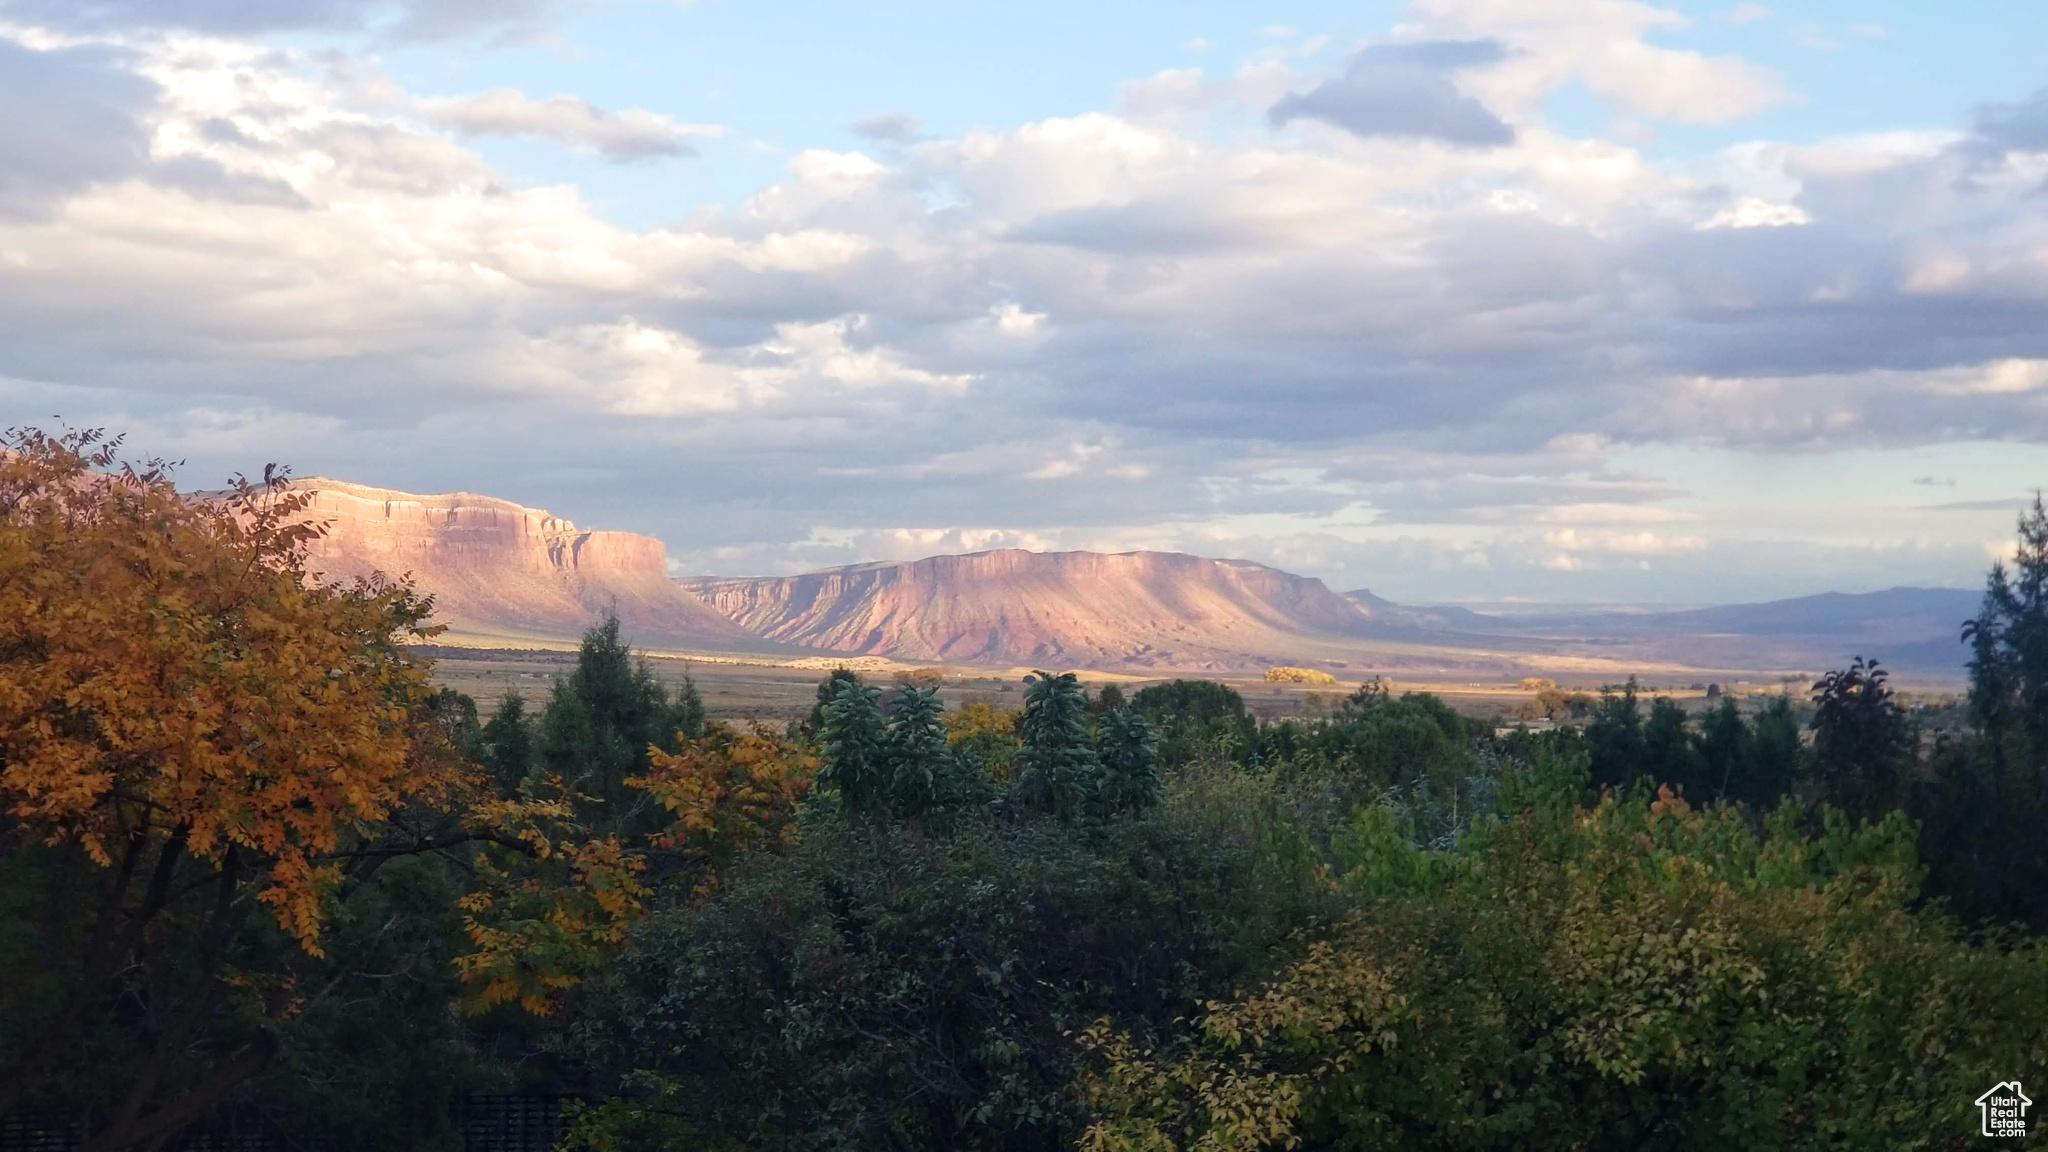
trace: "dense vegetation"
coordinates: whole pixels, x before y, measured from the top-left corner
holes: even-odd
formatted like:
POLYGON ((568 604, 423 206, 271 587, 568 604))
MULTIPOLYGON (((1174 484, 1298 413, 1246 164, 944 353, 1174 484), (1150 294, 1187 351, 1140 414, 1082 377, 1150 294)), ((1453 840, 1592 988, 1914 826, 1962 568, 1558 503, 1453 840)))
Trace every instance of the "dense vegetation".
POLYGON ((0 465, 0 1113, 81 1132, 92 1148, 145 1147, 224 1116, 334 1148, 454 1147, 450 1106, 465 1091, 529 1092, 564 1101, 570 1148, 1903 1148, 1967 1142, 1978 1092, 2048 1061, 2048 859, 2038 834, 2048 803, 2048 513, 2027 513, 2015 566, 1994 569, 1972 644, 1966 725, 1924 733, 1875 662, 1857 659, 1798 699, 1720 700, 1697 716, 1630 683, 1544 706, 1580 723, 1500 734, 1427 696, 1368 682, 1317 717, 1259 721, 1227 685, 1186 680, 1093 694, 1071 674, 1033 674, 1014 712, 987 700, 944 709, 927 669, 878 685, 842 668, 823 679, 812 715, 783 729, 710 721, 691 686, 665 691, 608 620, 545 701, 508 696, 489 710, 429 684, 407 647, 431 609, 405 586, 320 587, 303 572, 291 497, 252 483, 218 506, 183 501, 156 466, 106 476, 114 455, 93 438, 24 435, 0 465))

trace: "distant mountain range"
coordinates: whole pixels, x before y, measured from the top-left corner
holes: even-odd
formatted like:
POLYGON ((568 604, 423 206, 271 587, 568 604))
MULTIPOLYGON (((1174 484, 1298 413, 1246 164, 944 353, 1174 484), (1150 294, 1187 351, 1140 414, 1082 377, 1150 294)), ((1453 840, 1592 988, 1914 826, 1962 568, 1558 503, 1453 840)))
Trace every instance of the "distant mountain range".
POLYGON ((636 643, 663 650, 795 656, 829 653, 885 656, 909 662, 1147 670, 1251 670, 1283 663, 1314 663, 1349 678, 1378 671, 1468 675, 1544 672, 1612 679, 1629 671, 1812 670, 1839 665, 1855 654, 1877 656, 1900 670, 1953 679, 1965 660, 1958 629, 1977 608, 1977 592, 1907 588, 1678 611, 1490 615, 1463 608, 1402 606, 1363 590, 1335 593, 1320 581, 1250 562, 1162 552, 1123 553, 997 551, 853 565, 788 577, 668 577, 662 543, 633 533, 584 530, 543 510, 469 492, 425 496, 315 477, 297 483, 313 496, 306 515, 328 526, 312 550, 313 567, 332 577, 409 574, 433 596, 450 642, 500 646, 571 639, 607 611, 615 611, 636 643))
POLYGON ((1813 653, 1828 654, 1827 664, 1840 664, 1856 654, 1874 657, 1895 668, 1928 673, 1960 671, 1968 655, 1960 639, 1961 624, 1980 610, 1981 590, 1898 587, 1862 594, 1832 592, 1766 602, 1658 612, 1545 613, 1484 618, 1493 632, 1593 644, 1628 645, 1657 655, 1710 666, 1743 659, 1781 667, 1813 667, 1813 653))

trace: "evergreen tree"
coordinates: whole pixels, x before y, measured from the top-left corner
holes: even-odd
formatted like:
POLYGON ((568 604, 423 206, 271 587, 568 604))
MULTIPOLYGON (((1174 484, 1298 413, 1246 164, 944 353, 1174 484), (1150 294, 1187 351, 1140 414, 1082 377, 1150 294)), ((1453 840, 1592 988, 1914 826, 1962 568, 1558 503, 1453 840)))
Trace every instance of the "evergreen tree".
POLYGON ((1100 762, 1089 738, 1086 698, 1074 673, 1051 674, 1039 670, 1026 678, 1025 706, 1018 726, 1023 745, 1017 757, 1019 772, 1016 788, 1020 801, 1029 809, 1052 813, 1065 823, 1085 815, 1099 786, 1100 762))
POLYGON ((943 706, 935 689, 904 685, 897 690, 890 704, 888 725, 889 795, 892 808, 900 816, 917 816, 934 807, 942 781, 949 771, 951 756, 942 719, 943 706))
POLYGON ((814 705, 804 722, 804 732, 814 737, 821 737, 825 726, 825 710, 832 702, 842 685, 847 683, 860 684, 864 682, 856 672, 844 667, 834 668, 820 683, 816 691, 814 705))
POLYGON ((1759 809, 1770 809, 1797 787, 1806 753, 1802 742, 1800 721, 1789 696, 1780 694, 1771 698, 1756 717, 1752 729, 1751 756, 1740 784, 1733 789, 1739 798, 1759 809))
POLYGON ((1924 827, 1922 842, 1930 866, 1929 888, 1974 921, 2020 921, 2040 932, 2048 925, 2048 779, 2048 513, 2038 495, 2018 522, 2018 547, 2013 566, 1993 565, 1979 614, 1963 626, 1962 638, 1970 646, 1968 707, 1974 732, 1971 738, 1936 745, 1929 780, 1922 785, 1914 808, 1924 827))
POLYGON ((1888 674, 1876 661, 1857 656, 1848 668, 1826 673, 1811 689, 1816 712, 1811 724, 1814 733, 1812 786, 1815 800, 1838 808, 1859 819, 1877 819, 1903 801, 1902 789, 1917 742, 1904 710, 1896 703, 1887 682, 1888 674))
POLYGON ((826 682, 835 692, 823 710, 821 735, 824 751, 818 777, 819 785, 836 789, 847 812, 870 816, 885 814, 891 798, 894 768, 889 736, 878 701, 879 691, 854 676, 841 678, 837 670, 826 682))
POLYGON ((1595 788, 1621 788, 1632 782, 1643 769, 1645 758, 1643 722, 1638 700, 1638 686, 1635 677, 1631 678, 1617 690, 1615 686, 1603 686, 1600 701, 1586 730, 1590 759, 1591 782, 1595 788))
POLYGON ((675 715, 665 690, 621 636, 618 618, 612 616, 584 633, 574 673, 557 681, 541 723, 540 753, 543 763, 577 790, 605 806, 602 812, 584 813, 586 818, 621 832, 646 831, 639 824, 656 818, 641 791, 626 787, 624 779, 646 772, 650 745, 672 752, 676 749, 675 715))
POLYGON ((1648 720, 1643 728, 1644 763, 1641 769, 1657 783, 1672 785, 1694 803, 1702 803, 1711 797, 1711 785, 1706 779, 1703 759, 1688 729, 1688 715, 1680 705, 1665 696, 1653 700, 1648 720))
POLYGON ((1157 806, 1161 798, 1156 735, 1142 714, 1130 708, 1118 708, 1103 715, 1099 726, 1098 755, 1102 765, 1101 806, 1106 816, 1141 815, 1157 806))
POLYGON ((507 795, 516 795, 527 780, 536 762, 537 752, 533 731, 525 713, 525 701, 519 693, 508 690, 481 731, 481 759, 500 791, 507 795))
POLYGON ((692 675, 686 672, 678 689, 670 711, 670 717, 666 727, 686 738, 694 740, 703 736, 707 730, 707 719, 704 703, 692 675))

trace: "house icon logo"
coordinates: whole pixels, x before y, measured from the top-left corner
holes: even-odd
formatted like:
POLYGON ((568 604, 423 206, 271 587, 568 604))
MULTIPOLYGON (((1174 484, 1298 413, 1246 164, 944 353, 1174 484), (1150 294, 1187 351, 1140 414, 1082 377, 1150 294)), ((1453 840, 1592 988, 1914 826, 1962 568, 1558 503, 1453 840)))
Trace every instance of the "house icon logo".
POLYGON ((1995 1085, 1975 1101, 1981 1112, 1981 1135, 1996 1137, 2024 1137, 2026 1133, 2025 1112, 2032 1102, 2022 1091, 2020 1080, 2013 1080, 1995 1085))

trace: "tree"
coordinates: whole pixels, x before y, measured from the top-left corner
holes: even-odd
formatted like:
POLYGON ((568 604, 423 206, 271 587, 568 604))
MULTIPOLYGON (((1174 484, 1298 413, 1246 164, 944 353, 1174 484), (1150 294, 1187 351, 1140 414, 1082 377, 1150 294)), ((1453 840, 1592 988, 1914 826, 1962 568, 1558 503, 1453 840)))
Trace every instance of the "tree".
POLYGON ((1019 712, 997 708, 985 701, 971 701, 943 715, 949 745, 964 762, 970 761, 977 767, 976 776, 999 782, 1008 782, 1014 779, 1014 759, 1020 744, 1015 731, 1019 712))
POLYGON ((1111 683, 1103 686, 1096 696, 1094 703, 1094 710, 1097 715, 1106 714, 1128 706, 1125 695, 1118 685, 1111 683))
POLYGON ((815 694, 814 704, 803 725, 804 732, 816 737, 823 731, 825 720, 825 710, 836 696, 842 684, 850 683, 859 684, 863 682, 859 674, 844 666, 833 669, 819 684, 815 694))
POLYGON ((889 807, 895 774, 885 721, 878 702, 879 691, 856 678, 839 678, 837 671, 826 682, 836 690, 824 710, 821 736, 824 752, 817 782, 836 791, 847 812, 876 817, 885 816, 889 807))
POLYGON ((936 806, 952 772, 952 758, 942 718, 943 707, 934 688, 906 684, 898 689, 892 701, 888 718, 887 753, 890 768, 889 799, 893 811, 900 816, 917 816, 936 806))
POLYGON ((1478 832, 1463 853, 1421 853, 1398 837, 1383 837, 1372 866, 1379 889, 1326 939, 1310 939, 1267 985, 1211 1005, 1179 1044, 1155 1042, 1104 1021, 1083 1034, 1098 1061, 1078 1086, 1096 1118, 1080 1144, 1088 1152, 1310 1148, 1475 1149, 1940 1147, 1957 1141, 1959 1104, 2004 1074, 1996 1069, 2048 1052, 2048 956, 2040 944, 1972 943, 1938 915, 1916 910, 1912 825, 1901 816, 1855 829, 1837 812, 1816 838, 1800 834, 1796 807, 1784 806, 1758 836, 1746 815, 1729 807, 1695 811, 1667 790, 1659 799, 1607 800, 1590 810, 1532 811, 1478 832))
POLYGON ((1737 793, 1747 802, 1759 808, 1768 808, 1795 789, 1801 774, 1805 755, 1799 718, 1788 695, 1779 694, 1771 697, 1756 717, 1753 726, 1753 755, 1737 793))
POLYGON ((1130 706, 1146 716, 1160 737, 1159 755, 1162 766, 1174 770, 1201 756, 1219 754, 1241 761, 1256 751, 1257 722, 1247 714, 1242 696, 1227 685, 1203 680, 1176 680, 1143 688, 1132 696, 1130 706))
POLYGON ((700 733, 703 722, 702 705, 691 682, 675 704, 648 666, 622 637, 617 615, 609 615, 583 635, 574 672, 557 682, 541 722, 541 754, 544 765, 586 800, 579 804, 579 818, 630 838, 645 834, 659 821, 641 794, 624 781, 647 770, 649 748, 674 751, 678 737, 700 733))
POLYGON ((1098 757, 1102 765, 1101 804, 1104 814, 1112 818, 1130 815, 1141 815, 1158 805, 1161 795, 1157 753, 1157 737, 1142 714, 1131 708, 1120 708, 1102 715, 1098 740, 1098 757))
POLYGON ((1156 724, 1171 720, 1199 723, 1243 718, 1246 714, 1242 695, 1225 684, 1201 680, 1174 680, 1140 689, 1131 699, 1131 705, 1156 724))
POLYGON ((1712 784, 1707 780, 1704 762, 1688 729, 1689 717, 1682 707, 1667 697, 1659 697, 1653 700, 1649 717, 1642 730, 1644 759, 1641 770, 1657 783, 1671 785, 1695 803, 1703 802, 1712 796, 1712 784))
POLYGON ((1968 709, 1973 731, 1962 740, 1938 740, 1913 804, 1926 826, 1931 890, 1972 921, 2018 921, 2038 931, 2048 928, 2048 839, 2040 831, 2048 825, 2048 517, 2039 495, 2019 519, 2017 550, 2012 567, 1993 564, 1979 614, 1963 626, 1962 637, 1970 645, 1968 709))
POLYGON ((1036 1151, 1072 1148, 1082 1122, 1070 1086, 1082 1054, 1070 1031, 1103 1014, 1150 1033, 1243 983, 1276 939, 1266 892, 1253 881, 1248 853, 1208 830, 1163 819, 1125 822, 1112 837, 1053 821, 961 820, 941 834, 914 827, 843 823, 825 813, 784 853, 756 853, 739 864, 711 898, 657 911, 641 924, 613 979, 589 990, 590 1013, 574 1028, 602 1085, 618 1094, 580 1124, 581 1148, 746 1148, 764 1152, 951 1149, 1036 1151))
POLYGON ((1631 677, 1622 687, 1603 686, 1599 702, 1586 729, 1593 785, 1597 788, 1618 788, 1627 786, 1642 772, 1645 761, 1645 747, 1636 677, 1631 677))
POLYGON ((757 723, 744 731, 717 724, 701 737, 685 740, 674 754, 650 748, 650 771, 627 782, 646 791, 674 820, 669 828, 653 836, 654 845, 677 855, 695 893, 714 892, 727 869, 743 854, 762 847, 788 848, 794 841, 796 806, 811 792, 818 767, 816 758, 757 723))
MULTIPOLYGON (((560 802, 501 802, 462 752, 476 725, 464 698, 432 690, 407 641, 431 636, 430 604, 407 587, 372 580, 341 588, 317 582, 304 566, 305 501, 274 468, 212 500, 186 499, 156 462, 111 473, 116 446, 94 434, 15 433, 0 460, 0 809, 0 901, 10 909, 0 955, 0 1107, 61 1108, 86 1123, 90 1150, 159 1144, 240 1086, 300 1051, 306 1032, 331 1026, 339 1001, 366 996, 394 942, 408 937, 445 966, 457 910, 442 897, 429 924, 361 921, 368 907, 432 888, 386 882, 392 862, 496 844, 511 857, 504 868, 557 909, 576 901, 535 859, 577 856, 579 876, 598 888, 630 883, 631 865, 567 837, 560 802)), ((555 928, 566 950, 605 928, 588 919, 555 928)), ((549 959, 523 958, 529 972, 560 979, 549 959)), ((472 909, 479 929, 497 921, 472 909)))
POLYGON ((1755 758, 1754 736, 1732 698, 1721 697, 1719 705, 1711 709, 1703 716, 1697 746, 1703 772, 1703 781, 1712 791, 1698 790, 1691 798, 1695 803, 1710 799, 1757 803, 1757 799, 1748 794, 1749 778, 1755 758))
POLYGON ((1990 570, 1980 613, 1963 626, 1962 639, 1971 646, 1969 706, 1973 722, 1990 743, 1990 751, 2000 759, 2048 760, 2048 513, 2038 492, 2030 508, 2018 518, 2018 544, 2011 571, 1999 562, 1990 570))
POLYGON ((507 690, 480 734, 480 758, 498 788, 504 793, 515 794, 527 783, 538 761, 538 752, 531 725, 526 715, 524 699, 519 693, 507 690))
POLYGON ((1828 672, 1813 684, 1813 783, 1816 801, 1842 809, 1857 818, 1874 819, 1902 803, 1905 777, 1915 751, 1916 740, 1905 712, 1894 700, 1886 671, 1875 661, 1856 656, 1848 668, 1828 672))
POLYGON ((1028 676, 1024 709, 1018 724, 1023 746, 1017 756, 1018 772, 1016 795, 1027 809, 1050 813, 1069 823, 1085 815, 1098 788, 1101 765, 1089 738, 1087 701, 1074 673, 1053 674, 1040 671, 1028 676))

